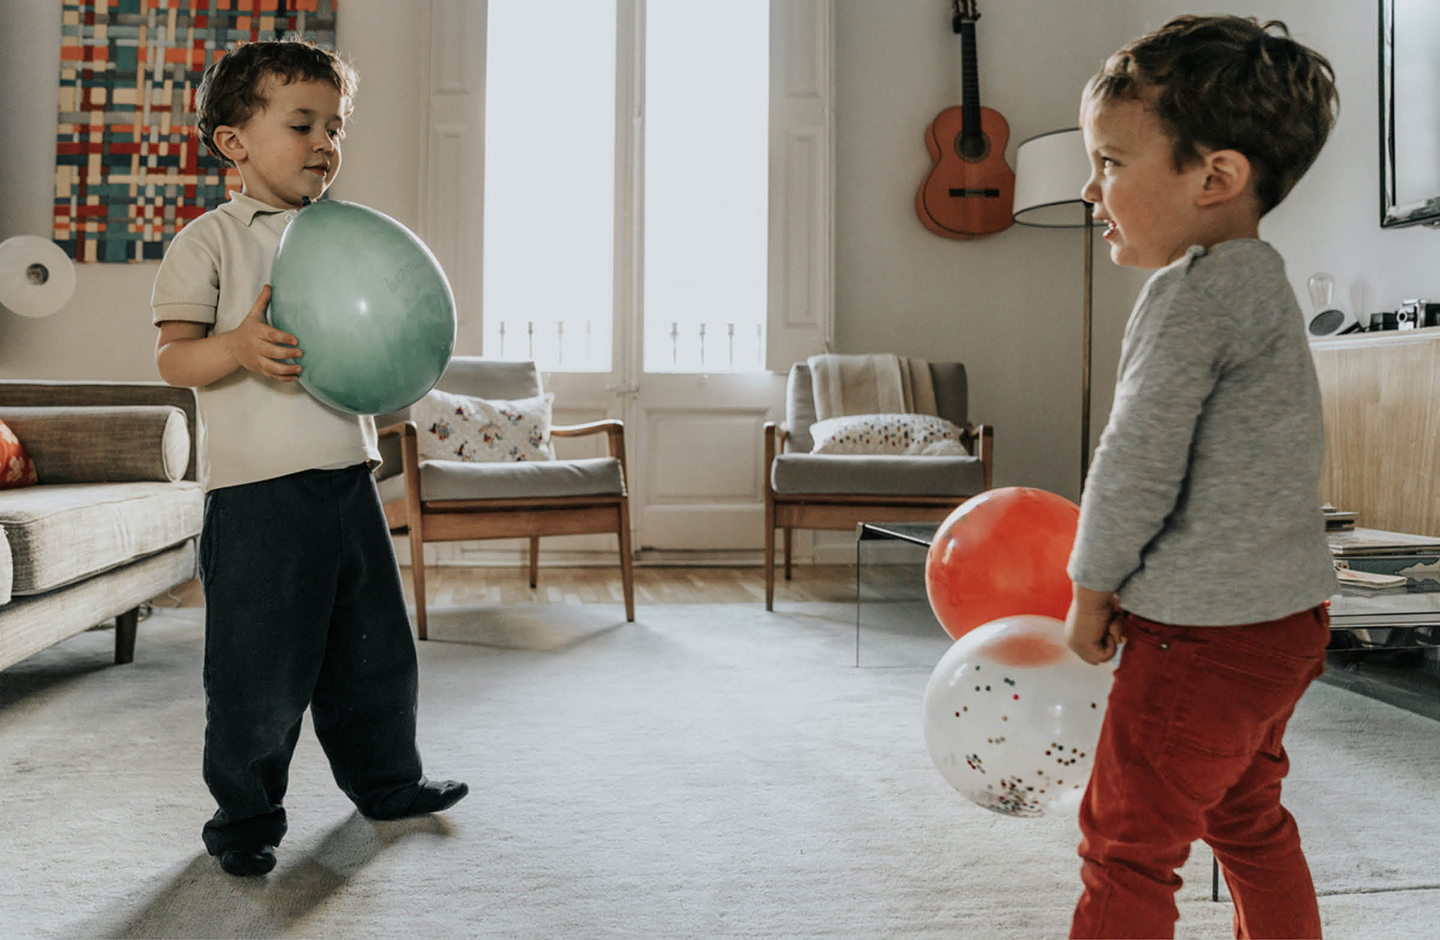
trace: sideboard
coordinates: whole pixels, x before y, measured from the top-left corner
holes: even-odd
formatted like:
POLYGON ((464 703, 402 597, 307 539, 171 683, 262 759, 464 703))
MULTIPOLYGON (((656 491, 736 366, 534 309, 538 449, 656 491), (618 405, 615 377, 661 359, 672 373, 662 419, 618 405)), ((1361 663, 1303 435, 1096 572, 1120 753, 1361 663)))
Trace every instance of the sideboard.
POLYGON ((1366 334, 1313 341, 1311 346, 1323 398, 1326 450, 1319 497, 1341 509, 1356 511, 1361 526, 1440 537, 1440 328, 1366 334))

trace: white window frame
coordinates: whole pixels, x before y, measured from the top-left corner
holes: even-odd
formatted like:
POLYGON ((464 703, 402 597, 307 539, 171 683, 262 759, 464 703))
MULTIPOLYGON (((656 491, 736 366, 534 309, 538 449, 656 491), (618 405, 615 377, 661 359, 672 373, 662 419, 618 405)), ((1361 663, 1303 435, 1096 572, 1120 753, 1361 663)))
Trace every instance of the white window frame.
MULTIPOLYGON (((772 0, 766 367, 782 373, 794 362, 834 347, 835 138, 834 123, 835 0, 772 0)), ((460 314, 456 354, 482 354, 482 266, 473 261, 483 257, 484 104, 487 0, 428 0, 429 42, 422 56, 421 128, 425 143, 420 168, 420 233, 449 274, 460 314)), ((637 96, 643 77, 643 28, 645 0, 617 0, 617 149, 616 178, 614 364, 638 373, 642 361, 636 333, 642 295, 643 150, 636 136, 644 123, 637 96)), ((634 382, 639 375, 622 375, 621 382, 634 382)))

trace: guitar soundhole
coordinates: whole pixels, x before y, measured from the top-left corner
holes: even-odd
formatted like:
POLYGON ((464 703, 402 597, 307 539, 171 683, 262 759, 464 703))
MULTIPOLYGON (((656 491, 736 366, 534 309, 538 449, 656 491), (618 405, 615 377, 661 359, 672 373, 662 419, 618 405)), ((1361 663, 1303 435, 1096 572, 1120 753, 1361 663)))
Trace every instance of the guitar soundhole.
POLYGON ((969 137, 962 134, 956 137, 954 145, 955 152, 962 160, 972 163, 977 163, 982 161, 989 155, 991 148, 989 137, 985 134, 969 137))

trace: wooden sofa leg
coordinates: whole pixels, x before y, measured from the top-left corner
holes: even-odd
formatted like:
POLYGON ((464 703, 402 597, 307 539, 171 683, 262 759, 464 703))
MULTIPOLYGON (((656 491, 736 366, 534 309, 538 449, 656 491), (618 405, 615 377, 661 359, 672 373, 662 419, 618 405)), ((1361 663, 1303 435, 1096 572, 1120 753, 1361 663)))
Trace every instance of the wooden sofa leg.
POLYGON ((137 607, 120 614, 116 617, 115 640, 115 664, 127 664, 133 661, 139 615, 139 608, 137 607))
POLYGON ((787 526, 783 531, 784 579, 788 582, 792 580, 792 537, 793 529, 787 526))
POLYGON ((416 628, 418 639, 427 640, 427 627, 425 573, 422 533, 418 524, 412 524, 409 528, 409 540, 416 612, 416 628))
POLYGON ((538 558, 539 536, 531 536, 529 540, 529 586, 532 590, 536 588, 538 579, 538 558))

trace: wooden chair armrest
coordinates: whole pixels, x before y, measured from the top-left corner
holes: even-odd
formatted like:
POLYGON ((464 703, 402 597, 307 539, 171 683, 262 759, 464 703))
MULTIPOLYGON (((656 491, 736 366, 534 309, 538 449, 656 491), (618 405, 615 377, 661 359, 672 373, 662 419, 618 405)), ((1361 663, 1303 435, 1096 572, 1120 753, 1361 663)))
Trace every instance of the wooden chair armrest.
POLYGON ((968 425, 963 436, 967 448, 982 461, 984 472, 984 487, 987 491, 992 488, 994 449, 994 429, 992 425, 968 425))
POLYGON ((417 428, 414 420, 407 420, 377 429, 377 437, 385 437, 395 435, 415 436, 417 433, 417 428))
POLYGON ((766 435, 773 435, 776 454, 784 453, 786 445, 791 434, 786 424, 782 422, 776 422, 773 421, 765 423, 766 435))
POLYGON ((618 459, 621 467, 622 479, 626 479, 626 452, 624 438, 624 424, 621 419, 609 418, 577 425, 551 426, 551 436, 564 438, 584 436, 603 432, 608 435, 608 443, 609 455, 618 459))
POLYGON ((773 498, 772 479, 773 465, 777 452, 783 448, 783 442, 786 435, 783 425, 778 425, 773 421, 766 421, 763 426, 764 455, 763 462, 764 491, 768 500, 773 498))
POLYGON ((552 437, 575 437, 588 435, 611 430, 616 427, 623 428, 623 423, 620 419, 608 418, 577 425, 559 426, 551 426, 551 433, 552 437))

